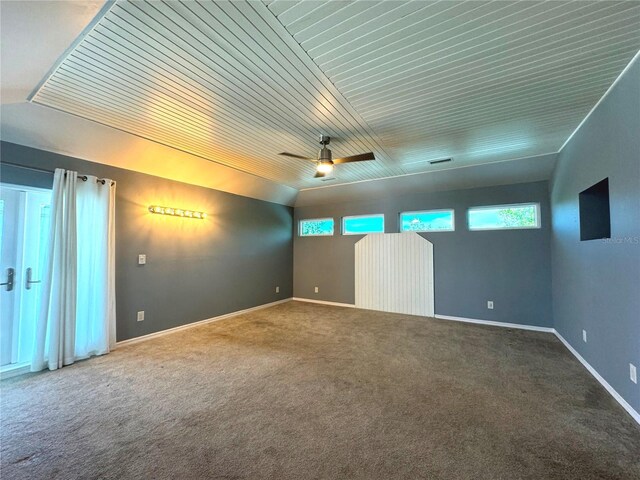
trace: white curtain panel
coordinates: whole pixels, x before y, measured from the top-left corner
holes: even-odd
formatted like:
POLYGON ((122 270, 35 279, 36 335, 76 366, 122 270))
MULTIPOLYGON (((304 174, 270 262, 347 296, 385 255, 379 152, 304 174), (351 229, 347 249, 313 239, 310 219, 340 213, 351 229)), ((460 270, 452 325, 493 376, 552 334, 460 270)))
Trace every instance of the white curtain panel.
POLYGON ((40 371, 48 365, 51 370, 73 363, 75 350, 76 289, 77 281, 76 200, 77 172, 56 169, 54 175, 50 222, 49 250, 43 278, 40 312, 36 326, 36 335, 31 370, 40 371))
POLYGON ((87 176, 87 181, 79 181, 76 189, 77 201, 77 294, 75 355, 77 359, 108 353, 115 342, 115 244, 115 230, 114 226, 115 214, 115 183, 105 178, 104 183, 93 176, 87 176))
POLYGON ((43 280, 42 301, 36 329, 35 347, 31 367, 32 372, 47 368, 53 370, 72 363, 76 360, 106 353, 115 344, 115 182, 105 179, 104 184, 95 177, 89 175, 86 181, 78 180, 77 172, 55 169, 52 199, 49 253, 43 280))

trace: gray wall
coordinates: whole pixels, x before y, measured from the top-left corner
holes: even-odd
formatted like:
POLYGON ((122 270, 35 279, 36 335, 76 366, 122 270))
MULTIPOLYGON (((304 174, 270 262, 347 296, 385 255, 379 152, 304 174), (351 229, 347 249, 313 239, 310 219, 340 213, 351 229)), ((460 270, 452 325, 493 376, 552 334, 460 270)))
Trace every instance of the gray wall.
POLYGON ((640 412, 640 386, 631 382, 629 375, 629 362, 634 363, 640 370, 640 62, 636 61, 560 153, 552 183, 551 194, 553 221, 552 245, 553 279, 553 303, 555 327, 563 336, 625 399, 631 406, 640 412), (600 240, 580 241, 578 205, 578 193, 606 177, 609 177, 611 228, 611 241, 600 240), (582 341, 582 329, 587 330, 588 343, 582 341))
POLYGON ((552 325, 551 311, 550 220, 547 181, 523 184, 441 192, 432 192, 357 202, 301 207, 295 209, 295 221, 305 218, 334 217, 337 234, 331 237, 294 237, 294 297, 354 304, 354 245, 362 236, 339 236, 339 226, 342 216, 384 212, 386 233, 398 232, 399 211, 455 208, 456 231, 421 234, 434 244, 435 284, 435 310, 436 314, 550 327, 552 325), (469 231, 466 226, 466 210, 472 206, 515 203, 540 202, 542 215, 542 228, 529 230, 469 231), (494 310, 487 309, 487 300, 494 300, 494 310), (319 294, 314 293, 314 286, 319 286, 319 294))
MULTIPOLYGON (((116 272, 117 338, 123 340, 290 297, 292 293, 292 208, 107 166, 18 145, 3 142, 0 146, 1 161, 50 169, 61 167, 116 180, 116 272), (209 216, 206 221, 189 220, 151 215, 146 208, 151 204, 185 207, 207 212, 209 216), (138 266, 136 258, 139 253, 147 254, 147 265, 138 266), (136 322, 137 310, 145 310, 145 321, 136 322), (280 294, 275 294, 275 286, 280 286, 280 294)), ((0 172, 2 182, 45 187, 51 187, 53 175, 2 165, 0 172)))

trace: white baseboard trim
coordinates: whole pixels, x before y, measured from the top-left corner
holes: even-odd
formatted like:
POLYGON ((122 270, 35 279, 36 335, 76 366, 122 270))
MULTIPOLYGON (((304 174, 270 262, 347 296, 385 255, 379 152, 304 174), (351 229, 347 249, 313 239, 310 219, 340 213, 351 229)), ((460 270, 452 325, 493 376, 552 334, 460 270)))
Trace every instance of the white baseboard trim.
POLYGON ((305 298, 297 297, 293 297, 292 300, 296 301, 319 304, 334 306, 350 308, 355 308, 357 307, 353 304, 342 303, 336 302, 317 300, 305 298))
POLYGON ((588 362, 580 355, 558 331, 554 329, 553 332, 556 336, 564 345, 577 359, 592 375, 614 398, 631 416, 640 425, 640 413, 633 408, 588 362))
POLYGON ((123 346, 130 345, 173 333, 205 324, 219 321, 244 314, 263 309, 291 301, 291 297, 285 299, 257 306, 242 310, 229 313, 203 320, 194 322, 176 327, 129 339, 117 342, 116 345, 116 349, 123 346))
POLYGON ((438 319, 447 320, 460 322, 477 324, 501 327, 516 329, 553 333, 554 329, 550 327, 543 327, 530 325, 526 325, 502 322, 467 318, 435 314, 435 318, 438 319))
POLYGON ((0 371, 0 380, 3 380, 21 375, 30 372, 30 363, 24 363, 22 364, 18 364, 10 365, 3 367, 0 371))

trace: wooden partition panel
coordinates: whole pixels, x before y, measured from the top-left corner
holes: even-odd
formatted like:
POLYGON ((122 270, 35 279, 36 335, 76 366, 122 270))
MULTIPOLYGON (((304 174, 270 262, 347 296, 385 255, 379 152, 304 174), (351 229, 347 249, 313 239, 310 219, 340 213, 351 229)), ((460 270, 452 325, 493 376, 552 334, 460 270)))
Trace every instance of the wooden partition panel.
POLYGON ((434 316, 434 291, 433 246, 430 242, 412 231, 408 233, 380 234, 369 234, 355 244, 355 303, 358 308, 425 316, 434 316))

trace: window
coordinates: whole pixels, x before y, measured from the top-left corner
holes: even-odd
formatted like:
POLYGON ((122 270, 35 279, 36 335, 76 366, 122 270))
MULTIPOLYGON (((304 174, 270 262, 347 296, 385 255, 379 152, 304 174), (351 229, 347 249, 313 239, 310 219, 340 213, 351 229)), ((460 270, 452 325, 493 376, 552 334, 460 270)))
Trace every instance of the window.
POLYGON ((342 235, 351 235, 375 233, 384 233, 384 214, 376 214, 374 215, 367 215, 343 217, 342 222, 342 235))
POLYGON ((334 222, 333 218, 323 218, 321 219, 310 219, 300 220, 299 225, 299 236, 330 236, 334 234, 334 222))
POLYGON ((524 204, 502 205, 470 208, 468 211, 468 225, 470 230, 522 229, 535 228, 540 228, 540 213, 539 204, 535 203, 524 204))
POLYGON ((454 223, 454 210, 433 210, 427 211, 403 212, 400 215, 400 232, 406 232, 451 231, 455 230, 454 223))

